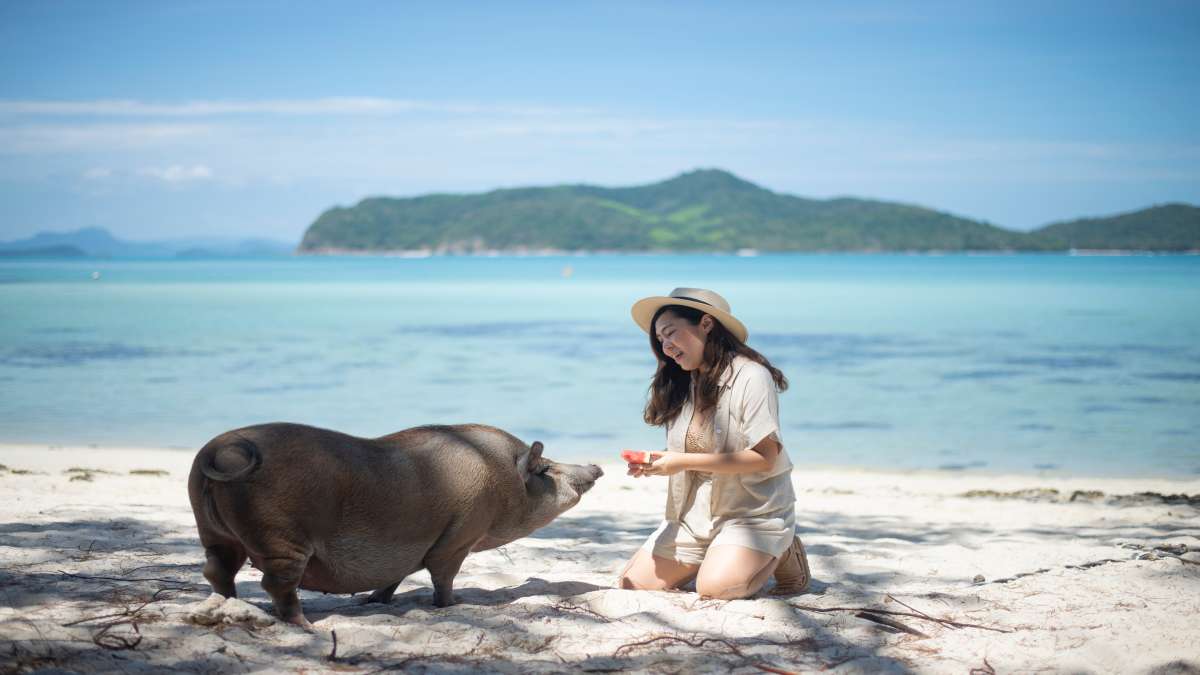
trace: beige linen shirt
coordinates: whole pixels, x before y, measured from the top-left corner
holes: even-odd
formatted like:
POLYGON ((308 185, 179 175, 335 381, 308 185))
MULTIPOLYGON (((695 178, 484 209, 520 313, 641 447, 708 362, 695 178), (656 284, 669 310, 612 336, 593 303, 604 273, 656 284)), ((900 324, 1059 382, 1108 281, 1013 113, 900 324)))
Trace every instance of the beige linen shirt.
MULTIPOLYGON (((777 390, 770 373, 763 365, 737 354, 719 381, 720 394, 713 419, 713 441, 716 452, 731 453, 751 449, 768 436, 780 443, 780 451, 773 467, 767 471, 737 474, 712 474, 710 509, 712 518, 750 517, 774 515, 794 506, 795 498, 790 476, 792 464, 784 448, 779 427, 777 390)), ((678 522, 683 514, 693 477, 693 471, 683 471, 669 477, 668 494, 665 519, 678 522)), ((669 425, 667 431, 667 451, 684 452, 687 429, 693 416, 694 403, 689 395, 678 415, 669 425)))

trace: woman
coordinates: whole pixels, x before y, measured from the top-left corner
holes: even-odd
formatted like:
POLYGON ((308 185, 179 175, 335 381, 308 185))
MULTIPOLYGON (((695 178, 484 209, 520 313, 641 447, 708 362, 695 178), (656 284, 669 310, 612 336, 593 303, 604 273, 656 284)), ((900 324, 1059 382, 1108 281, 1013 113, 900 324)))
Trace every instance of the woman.
POLYGON ((651 348, 659 361, 644 414, 647 423, 667 428, 667 450, 650 452, 651 463, 629 463, 630 476, 669 476, 665 520, 620 573, 619 586, 628 589, 661 590, 676 588, 694 578, 700 596, 723 599, 745 598, 757 593, 774 572, 777 595, 803 592, 810 578, 805 551, 795 532, 791 463, 783 449, 779 428, 777 392, 787 388, 786 378, 766 358, 745 344, 749 331, 731 314, 729 305, 719 294, 705 289, 677 288, 667 297, 651 297, 638 301, 631 310, 636 324, 649 333, 651 348))

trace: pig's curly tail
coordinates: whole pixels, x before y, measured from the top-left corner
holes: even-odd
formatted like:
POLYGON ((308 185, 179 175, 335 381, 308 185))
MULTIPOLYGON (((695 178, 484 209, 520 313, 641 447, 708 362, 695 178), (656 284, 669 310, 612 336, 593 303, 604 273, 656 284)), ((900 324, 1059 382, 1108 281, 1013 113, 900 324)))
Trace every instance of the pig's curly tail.
MULTIPOLYGON (((233 441, 223 440, 219 443, 214 442, 202 450, 203 456, 200 463, 200 470, 205 476, 214 481, 227 482, 240 481, 245 479, 255 472, 261 466, 263 459, 262 455, 255 443, 249 439, 239 434, 233 441), (215 463, 217 452, 232 450, 240 454, 242 466, 232 470, 223 470, 217 467, 215 463)), ((222 458, 222 462, 227 468, 237 461, 226 453, 222 458)))

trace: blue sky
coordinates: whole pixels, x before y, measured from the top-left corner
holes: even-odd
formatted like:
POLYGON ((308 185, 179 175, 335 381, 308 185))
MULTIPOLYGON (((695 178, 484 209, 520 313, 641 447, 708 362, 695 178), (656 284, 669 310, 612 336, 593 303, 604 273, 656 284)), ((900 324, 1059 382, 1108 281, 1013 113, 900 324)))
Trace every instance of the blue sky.
POLYGON ((915 203, 1022 230, 1060 219, 1130 210, 1168 201, 1200 201, 1200 2, 1145 2, 533 3, 59 2, 0 1, 0 239, 97 225, 134 240, 210 234, 297 239, 322 210, 368 196, 477 191, 509 186, 582 182, 621 186, 656 181, 696 167, 722 167, 773 190, 817 198, 850 195, 915 203))

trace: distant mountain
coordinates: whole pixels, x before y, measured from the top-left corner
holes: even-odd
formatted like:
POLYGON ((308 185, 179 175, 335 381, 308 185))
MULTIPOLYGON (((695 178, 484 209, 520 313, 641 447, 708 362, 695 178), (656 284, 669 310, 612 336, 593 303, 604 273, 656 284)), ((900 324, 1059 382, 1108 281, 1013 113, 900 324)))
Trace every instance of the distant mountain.
POLYGON ((64 245, 51 245, 42 247, 23 249, 6 249, 0 248, 0 258, 73 258, 86 257, 86 252, 74 246, 64 245))
POLYGON ((307 229, 299 251, 417 249, 460 251, 495 249, 627 250, 703 250, 730 251, 746 248, 765 250, 921 250, 1004 249, 1030 246, 1024 234, 920 207, 859 199, 814 200, 772 192, 722 170, 696 170, 656 184, 625 188, 607 188, 584 185, 508 189, 473 195, 431 195, 404 199, 371 197, 350 208, 330 208, 307 229))
POLYGON ((295 245, 274 240, 257 238, 241 240, 220 239, 186 240, 171 240, 166 243, 177 247, 175 256, 181 258, 244 257, 252 257, 291 255, 295 250, 295 245))
POLYGON ((7 257, 135 257, 150 258, 173 257, 226 257, 280 255, 288 255, 295 249, 291 244, 265 239, 238 239, 213 237, 188 238, 146 242, 137 242, 118 239, 105 229, 92 227, 69 232, 43 232, 26 239, 0 243, 0 255, 7 257))
POLYGON ((105 229, 92 227, 69 232, 41 232, 27 239, 0 243, 0 251, 52 250, 58 247, 69 247, 82 251, 84 255, 100 257, 127 256, 132 257, 159 257, 174 254, 168 249, 155 244, 135 243, 120 240, 114 237, 105 229))
POLYGON ((1183 204, 1166 204, 1132 212, 1107 217, 1089 218, 1051 224, 1037 230, 1033 233, 1057 248, 1080 249, 1183 251, 1200 249, 1200 207, 1183 204))
MULTIPOLYGON (((493 250, 731 251, 747 248, 768 251, 851 251, 1066 250, 1075 239, 1091 248, 1128 248, 1128 237, 1116 235, 1126 227, 1139 232, 1143 212, 1128 215, 1118 226, 1103 219, 1078 223, 1079 237, 1064 236, 1063 227, 1030 233, 1014 231, 918 206, 854 198, 819 200, 775 193, 720 169, 695 170, 655 184, 623 188, 571 185, 496 190, 481 194, 434 194, 410 198, 369 197, 352 207, 329 208, 307 229, 299 249, 301 253, 415 250, 458 252, 493 250)), ((1178 205, 1187 210, 1169 218, 1170 227, 1145 226, 1137 248, 1171 250, 1200 249, 1200 228, 1194 207, 1178 205)), ((1154 214, 1153 223, 1169 221, 1154 214)))

